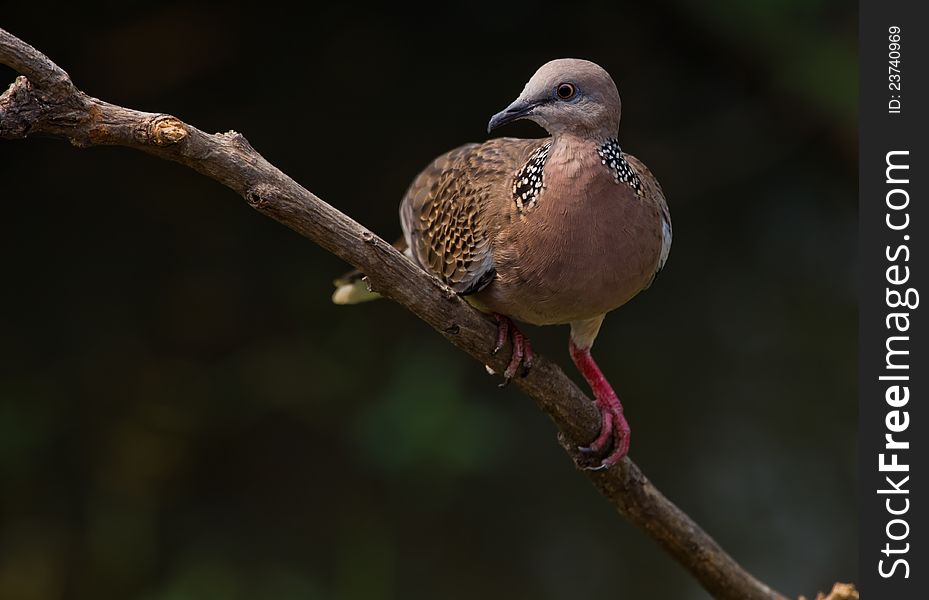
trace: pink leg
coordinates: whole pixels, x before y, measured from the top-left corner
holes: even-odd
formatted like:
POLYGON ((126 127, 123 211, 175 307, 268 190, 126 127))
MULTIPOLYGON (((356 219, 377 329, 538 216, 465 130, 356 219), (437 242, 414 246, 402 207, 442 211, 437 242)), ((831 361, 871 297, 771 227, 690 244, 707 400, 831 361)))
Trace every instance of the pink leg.
POLYGON ((512 355, 507 367, 503 374, 505 380, 500 386, 505 386, 517 373, 520 367, 523 366, 523 377, 532 366, 534 354, 528 339, 515 325, 508 317, 494 312, 494 317, 498 324, 498 332, 496 344, 491 354, 496 354, 503 348, 509 336, 512 346, 512 355))
POLYGON ((628 452, 630 444, 630 428, 624 416, 621 402, 592 357, 589 347, 582 349, 577 347, 572 339, 569 344, 569 350, 573 361, 592 389, 601 415, 601 431, 595 440, 587 447, 578 448, 582 453, 602 453, 612 439, 613 443, 613 450, 594 470, 609 468, 619 462, 628 452))

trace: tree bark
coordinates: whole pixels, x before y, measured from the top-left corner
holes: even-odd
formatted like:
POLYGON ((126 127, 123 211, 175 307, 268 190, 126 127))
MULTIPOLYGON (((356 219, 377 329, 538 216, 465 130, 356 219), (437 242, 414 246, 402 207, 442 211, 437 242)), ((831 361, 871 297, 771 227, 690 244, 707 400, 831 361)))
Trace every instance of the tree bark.
MULTIPOLYGON (((135 111, 88 96, 75 87, 66 72, 29 45, 0 28, 0 62, 22 73, 0 98, 0 138, 21 139, 35 132, 64 138, 76 146, 113 145, 129 147, 188 166, 239 193, 255 210, 280 222, 366 273, 372 289, 407 308, 455 345, 499 373, 505 370, 507 351, 491 357, 489 351, 494 345, 496 326, 488 317, 472 308, 452 290, 408 260, 384 240, 308 191, 257 153, 242 135, 232 131, 210 135, 170 115, 135 111)), ((607 471, 583 471, 616 510, 647 533, 687 569, 713 597, 728 600, 785 599, 781 595, 753 577, 729 556, 708 534, 657 489, 628 457, 607 471)), ((558 427, 560 443, 577 462, 577 444, 593 439, 599 430, 599 414, 590 399, 553 363, 538 355, 528 376, 512 382, 536 402, 558 427)))

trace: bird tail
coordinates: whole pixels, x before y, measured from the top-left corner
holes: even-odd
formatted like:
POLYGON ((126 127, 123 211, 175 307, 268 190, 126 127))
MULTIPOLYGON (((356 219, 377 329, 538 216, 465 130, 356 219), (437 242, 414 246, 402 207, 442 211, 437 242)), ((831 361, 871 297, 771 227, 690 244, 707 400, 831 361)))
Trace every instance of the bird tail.
POLYGON ((364 274, 358 270, 354 270, 333 281, 335 288, 332 297, 332 302, 339 305, 345 305, 356 304, 380 298, 380 295, 370 290, 366 281, 364 274))
MULTIPOLYGON (((339 305, 346 305, 357 304, 377 299, 382 296, 371 290, 368 284, 364 273, 357 269, 346 273, 332 282, 336 288, 332 296, 332 303, 339 305)), ((409 257, 410 253, 405 239, 401 238, 392 245, 397 249, 409 257)))

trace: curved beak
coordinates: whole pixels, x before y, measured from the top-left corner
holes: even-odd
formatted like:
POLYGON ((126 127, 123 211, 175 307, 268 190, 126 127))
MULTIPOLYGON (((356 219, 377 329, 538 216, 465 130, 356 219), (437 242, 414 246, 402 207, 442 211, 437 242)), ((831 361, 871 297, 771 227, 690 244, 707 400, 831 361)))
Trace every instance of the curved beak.
POLYGON ((542 102, 536 101, 531 101, 518 99, 502 111, 496 114, 490 119, 487 129, 488 133, 505 124, 521 119, 525 118, 530 115, 533 109, 542 102))

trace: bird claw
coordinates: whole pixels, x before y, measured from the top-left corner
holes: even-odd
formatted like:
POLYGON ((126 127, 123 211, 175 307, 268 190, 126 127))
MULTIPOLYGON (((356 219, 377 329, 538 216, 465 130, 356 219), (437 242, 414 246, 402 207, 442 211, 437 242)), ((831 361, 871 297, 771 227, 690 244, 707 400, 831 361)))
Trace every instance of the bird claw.
POLYGON ((582 470, 590 471, 595 472, 602 471, 607 469, 611 466, 604 461, 598 465, 594 466, 586 466, 582 467, 582 470))
POLYGON ((495 355, 502 349, 508 338, 511 342, 512 350, 511 358, 503 374, 504 380, 498 387, 506 387, 517 374, 523 378, 527 375, 534 361, 534 354, 528 339, 512 322, 508 317, 495 313, 493 313, 498 325, 498 332, 496 344, 490 354, 495 355))
POLYGON ((597 438, 589 446, 578 446, 578 452, 585 456, 602 455, 612 441, 612 449, 602 460, 598 466, 583 466, 584 470, 598 471, 610 468, 622 460, 628 453, 630 442, 630 429, 621 408, 611 405, 601 406, 601 430, 597 438))
POLYGON ((496 343, 490 354, 494 356, 500 352, 506 343, 512 323, 510 319, 500 314, 494 313, 494 316, 498 327, 496 343))
POLYGON ((529 374, 534 362, 534 353, 528 339, 524 337, 524 354, 522 362, 522 369, 520 373, 520 377, 525 377, 529 374))

